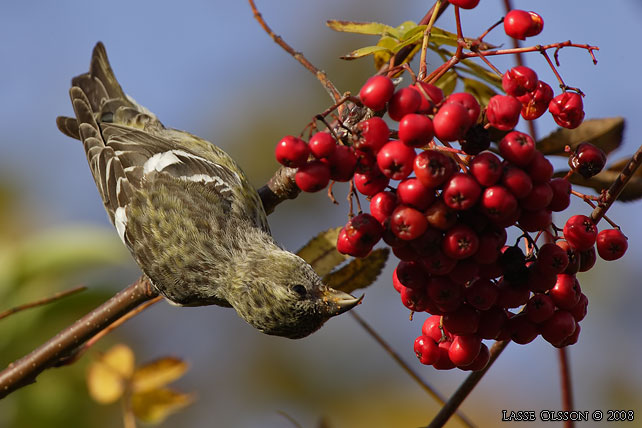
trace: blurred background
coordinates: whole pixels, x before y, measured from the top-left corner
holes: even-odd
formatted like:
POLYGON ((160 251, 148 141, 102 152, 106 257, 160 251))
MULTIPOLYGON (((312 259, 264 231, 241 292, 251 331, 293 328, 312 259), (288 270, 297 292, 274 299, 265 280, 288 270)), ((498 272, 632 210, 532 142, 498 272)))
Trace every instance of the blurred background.
MULTIPOLYGON (((99 39, 105 43, 113 68, 125 91, 158 115, 167 126, 191 131, 216 143, 238 160, 256 186, 263 185, 277 167, 272 148, 283 135, 296 133, 331 102, 314 77, 272 42, 253 19, 248 3, 240 1, 128 1, 94 2, 63 0, 56 2, 2 2, 0 12, 0 311, 83 283, 90 290, 49 306, 17 314, 0 322, 0 366, 5 367, 138 277, 138 271, 108 222, 80 145, 56 131, 55 116, 73 114, 67 94, 71 77, 87 71, 92 48, 99 39)), ((167 419, 161 427, 292 427, 283 412, 304 427, 315 427, 323 417, 329 427, 412 427, 427 424, 439 408, 349 316, 337 317, 309 338, 296 341, 260 335, 228 309, 213 307, 181 309, 161 302, 110 335, 73 366, 46 371, 34 385, 21 389, 0 402, 0 427, 121 427, 120 406, 99 406, 89 398, 84 380, 88 363, 115 342, 125 342, 135 350, 137 364, 170 354, 187 360, 192 368, 175 386, 198 396, 193 406, 167 419)), ((641 411, 642 381, 640 321, 642 236, 639 231, 642 202, 615 205, 609 214, 629 237, 629 251, 623 260, 608 263, 598 260, 596 268, 578 277, 590 301, 579 342, 569 350, 577 410, 618 409, 641 411)), ((543 33, 528 41, 534 44, 569 40, 599 45, 598 66, 593 66, 587 52, 571 48, 560 51, 561 72, 567 83, 585 91, 586 118, 625 116, 624 142, 611 161, 634 153, 642 131, 639 106, 642 93, 639 77, 642 61, 635 44, 642 39, 642 4, 637 0, 610 2, 583 0, 514 1, 513 7, 540 12, 546 24, 543 33)), ((356 48, 377 43, 372 37, 335 33, 324 26, 327 19, 378 21, 395 26, 407 20, 419 21, 431 2, 372 2, 368 0, 308 2, 283 0, 276 2, 259 1, 258 6, 273 30, 327 73, 341 91, 356 91, 373 70, 371 59, 347 62, 337 58, 356 48)), ((461 408, 479 426, 497 425, 503 410, 560 410, 557 351, 540 338, 527 346, 510 345, 461 408)), ((393 258, 377 283, 367 290, 364 302, 357 310, 429 383, 448 396, 467 375, 458 371, 439 372, 419 364, 411 349, 426 314, 411 322, 390 281, 393 258)), ((341 205, 333 206, 323 193, 303 195, 278 207, 269 220, 276 240, 295 251, 319 231, 344 223, 347 219, 346 186, 334 188, 341 205)), ((501 1, 484 0, 474 12, 463 12, 464 31, 474 37, 503 15, 501 1)), ((553 86, 554 77, 539 54, 529 54, 525 61, 553 86)), ((577 202, 554 221, 561 225, 571 213, 589 213, 587 205, 577 202)), ((537 124, 540 138, 556 128, 547 114, 537 124)), ((485 39, 492 43, 510 45, 500 26, 485 39)), ((454 32, 451 9, 437 25, 454 32)), ((513 64, 497 58, 499 69, 513 64)))

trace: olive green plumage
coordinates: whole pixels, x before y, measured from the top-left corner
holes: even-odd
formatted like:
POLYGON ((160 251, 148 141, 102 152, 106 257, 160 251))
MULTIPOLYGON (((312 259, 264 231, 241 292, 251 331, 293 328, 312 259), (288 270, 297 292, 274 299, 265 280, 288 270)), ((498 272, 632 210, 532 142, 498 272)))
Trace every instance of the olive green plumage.
POLYGON ((98 43, 94 49, 89 72, 73 78, 70 94, 76 118, 57 117, 57 125, 64 134, 82 141, 92 173, 108 214, 119 235, 151 282, 170 302, 185 306, 208 305, 232 306, 242 318, 262 332, 293 338, 304 337, 317 329, 329 318, 353 307, 359 300, 325 286, 310 266, 299 257, 279 247, 271 236, 265 212, 258 194, 236 162, 215 145, 186 132, 165 128, 155 116, 124 93, 111 70, 103 44, 98 43))

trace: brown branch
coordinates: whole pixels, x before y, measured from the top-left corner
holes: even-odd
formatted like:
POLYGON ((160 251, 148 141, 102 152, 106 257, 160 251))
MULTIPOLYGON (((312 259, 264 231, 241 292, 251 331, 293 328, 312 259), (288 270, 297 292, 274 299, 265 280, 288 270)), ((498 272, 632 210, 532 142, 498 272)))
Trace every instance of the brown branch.
POLYGON ((508 344, 509 340, 497 342, 491 347, 490 354, 490 359, 486 367, 482 370, 473 372, 468 376, 426 428, 435 428, 444 426, 452 414, 457 411, 461 404, 481 379, 508 344))
MULTIPOLYGON (((374 338, 383 349, 394 359, 396 363, 400 365, 404 371, 416 381, 430 396, 443 405, 445 402, 445 398, 437 391, 420 377, 399 355, 369 324, 354 311, 350 311, 350 313, 353 317, 366 331, 370 336, 374 338)), ((476 426, 460 411, 455 409, 457 416, 465 426, 472 427, 476 426)))
POLYGON ((316 76, 316 77, 326 89, 335 102, 341 99, 342 96, 334 84, 328 78, 325 72, 320 70, 311 63, 302 53, 295 50, 269 27, 256 7, 254 0, 248 0, 255 18, 263 29, 275 42, 309 71, 316 76))
POLYGON ((19 388, 35 382, 38 375, 43 371, 54 366, 75 352, 77 348, 124 315, 142 303, 153 298, 158 295, 147 279, 143 277, 114 296, 94 310, 24 357, 12 363, 0 373, 0 399, 19 388))
MULTIPOLYGON (((560 372, 560 377, 562 396, 562 406, 563 410, 568 412, 572 411, 574 407, 573 402, 573 393, 570 369, 570 365, 566 346, 558 349, 560 372)), ((563 424, 567 428, 574 428, 574 422, 570 419, 563 424)))
POLYGON ((35 301, 20 305, 6 310, 0 313, 0 320, 14 314, 24 310, 44 305, 63 298, 82 291, 86 290, 87 287, 83 286, 79 286, 74 288, 56 293, 52 296, 35 301))

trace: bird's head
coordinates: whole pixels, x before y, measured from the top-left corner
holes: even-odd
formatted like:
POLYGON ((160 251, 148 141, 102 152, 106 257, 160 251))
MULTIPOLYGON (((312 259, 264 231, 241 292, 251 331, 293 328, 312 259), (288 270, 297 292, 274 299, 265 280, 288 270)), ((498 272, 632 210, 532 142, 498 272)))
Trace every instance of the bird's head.
POLYGON ((360 302, 362 298, 356 298, 347 293, 333 289, 324 284, 313 268, 300 257, 285 250, 280 249, 276 251, 271 251, 259 260, 253 260, 256 265, 251 267, 252 277, 245 277, 241 285, 237 287, 236 298, 228 299, 240 316, 263 333, 295 339, 305 337, 317 330, 330 318, 350 310, 360 302))

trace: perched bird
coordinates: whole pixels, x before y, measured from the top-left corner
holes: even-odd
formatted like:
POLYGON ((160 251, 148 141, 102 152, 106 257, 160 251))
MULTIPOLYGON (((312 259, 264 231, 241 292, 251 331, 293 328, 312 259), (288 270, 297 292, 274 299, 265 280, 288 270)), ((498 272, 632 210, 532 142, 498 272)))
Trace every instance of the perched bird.
POLYGON ((242 318, 263 333, 291 338, 302 338, 317 330, 325 321, 354 307, 361 300, 326 286, 310 266, 301 258, 277 245, 271 235, 264 209, 258 194, 234 160, 214 144, 186 132, 164 127, 156 116, 124 93, 113 73, 103 44, 99 42, 93 50, 89 72, 73 78, 70 94, 76 118, 57 117, 58 128, 66 135, 82 141, 92 173, 108 214, 120 237, 155 288, 171 303, 184 306, 215 305, 233 307, 242 318))

